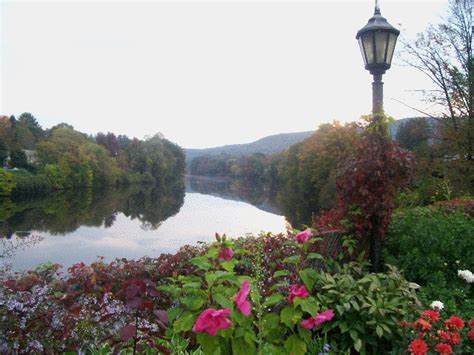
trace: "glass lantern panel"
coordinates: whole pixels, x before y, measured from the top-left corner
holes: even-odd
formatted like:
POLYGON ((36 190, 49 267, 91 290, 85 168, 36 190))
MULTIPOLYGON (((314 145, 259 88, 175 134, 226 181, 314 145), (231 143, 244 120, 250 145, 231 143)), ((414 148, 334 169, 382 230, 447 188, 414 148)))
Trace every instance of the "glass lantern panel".
POLYGON ((362 37, 359 37, 358 43, 359 43, 360 50, 364 61, 364 65, 368 65, 367 64, 366 56, 365 56, 363 44, 362 37))
POLYGON ((398 36, 396 34, 390 33, 389 38, 387 53, 387 64, 389 64, 390 66, 392 59, 393 55, 395 46, 397 39, 398 36))
POLYGON ((376 63, 379 64, 385 64, 386 62, 386 48, 388 40, 388 33, 386 32, 376 32, 375 35, 376 59, 376 63))
POLYGON ((369 65, 374 64, 374 45, 373 34, 371 33, 366 33, 362 35, 362 39, 365 52, 366 60, 366 64, 369 65))

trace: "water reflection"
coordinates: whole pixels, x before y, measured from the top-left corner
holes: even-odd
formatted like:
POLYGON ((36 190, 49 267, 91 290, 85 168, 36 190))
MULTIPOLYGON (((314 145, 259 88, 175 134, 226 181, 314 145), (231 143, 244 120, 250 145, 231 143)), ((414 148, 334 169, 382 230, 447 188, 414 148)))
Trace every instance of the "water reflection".
POLYGON ((88 190, 58 193, 44 198, 14 202, 9 200, 0 201, 0 262, 11 264, 13 270, 31 269, 42 263, 50 261, 67 267, 77 262, 91 263, 102 255, 107 262, 117 258, 139 258, 145 256, 155 257, 162 253, 174 252, 185 244, 195 244, 199 241, 213 240, 215 232, 224 233, 233 238, 250 233, 256 234, 262 231, 278 233, 285 231, 285 218, 279 214, 279 210, 271 201, 266 191, 234 181, 220 181, 196 178, 180 181, 165 189, 153 187, 136 187, 125 189, 110 189, 99 191, 88 190))
POLYGON ((173 185, 166 188, 148 186, 144 187, 135 186, 127 189, 106 189, 98 191, 90 190, 71 191, 56 193, 46 197, 20 201, 0 200, 0 236, 10 238, 15 234, 18 236, 27 235, 33 230, 40 232, 46 232, 52 235, 63 235, 73 232, 82 226, 90 226, 110 228, 114 223, 119 212, 133 220, 138 219, 142 224, 143 229, 150 230, 158 228, 163 221, 177 213, 184 202, 185 187, 183 181, 179 181, 173 185))
POLYGON ((194 192, 219 197, 229 200, 241 201, 251 204, 261 210, 278 215, 283 215, 275 198, 275 195, 273 194, 261 184, 253 182, 248 182, 244 180, 238 180, 226 178, 213 178, 197 176, 189 176, 186 180, 186 192, 194 192))

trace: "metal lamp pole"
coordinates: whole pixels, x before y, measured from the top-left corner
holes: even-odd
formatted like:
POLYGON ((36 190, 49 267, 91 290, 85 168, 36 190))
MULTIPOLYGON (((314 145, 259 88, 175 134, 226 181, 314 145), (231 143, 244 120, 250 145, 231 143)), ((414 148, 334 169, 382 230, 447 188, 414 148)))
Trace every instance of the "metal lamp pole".
POLYGON ((360 47, 364 61, 365 67, 373 76, 372 91, 373 97, 372 110, 373 118, 379 114, 383 113, 383 87, 382 76, 390 67, 396 42, 400 31, 390 25, 384 17, 382 17, 378 0, 376 0, 374 15, 362 29, 358 31, 356 38, 359 42, 360 47))

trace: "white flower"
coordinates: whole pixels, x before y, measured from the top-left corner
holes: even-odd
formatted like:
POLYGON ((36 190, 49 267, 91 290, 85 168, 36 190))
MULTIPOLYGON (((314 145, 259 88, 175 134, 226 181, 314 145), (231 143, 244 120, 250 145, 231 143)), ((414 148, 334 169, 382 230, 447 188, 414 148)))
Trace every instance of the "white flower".
POLYGON ((464 279, 469 283, 474 283, 474 275, 471 271, 467 270, 458 270, 458 276, 464 279))
POLYGON ((431 308, 441 310, 444 308, 444 304, 440 301, 433 301, 430 305, 431 308))

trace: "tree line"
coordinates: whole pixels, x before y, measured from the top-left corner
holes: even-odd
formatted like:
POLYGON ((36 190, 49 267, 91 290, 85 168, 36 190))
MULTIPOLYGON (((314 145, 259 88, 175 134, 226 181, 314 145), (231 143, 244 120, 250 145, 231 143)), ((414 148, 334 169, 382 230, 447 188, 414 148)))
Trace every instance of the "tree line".
MULTIPOLYGON (((267 190, 276 197, 279 206, 291 224, 312 224, 313 216, 324 210, 330 210, 336 204, 336 182, 347 159, 351 154, 365 129, 364 125, 356 122, 348 123, 333 122, 321 125, 312 136, 280 153, 271 155, 257 154, 239 157, 228 155, 204 156, 193 158, 188 167, 188 172, 193 175, 200 175, 235 178, 252 185, 258 185, 267 190)), ((399 196, 397 202, 400 206, 426 205, 433 202, 467 194, 474 193, 474 187, 471 160, 452 158, 451 151, 444 141, 439 139, 439 126, 436 121, 425 117, 419 117, 402 121, 393 138, 401 147, 414 153, 417 161, 417 166, 411 186, 403 191, 399 196)))
POLYGON ((159 134, 144 140, 115 134, 110 132, 88 135, 76 130, 70 125, 62 123, 49 129, 43 129, 34 116, 29 113, 25 113, 17 117, 0 116, 0 166, 4 167, 0 172, 0 196, 17 196, 47 193, 54 190, 61 190, 109 186, 123 186, 135 184, 150 184, 161 186, 183 176, 185 167, 185 157, 182 149, 159 134))

